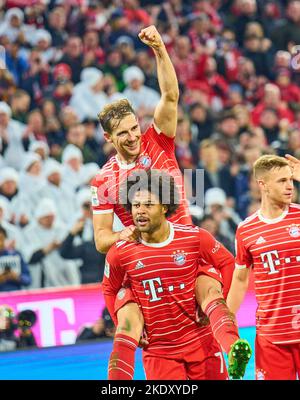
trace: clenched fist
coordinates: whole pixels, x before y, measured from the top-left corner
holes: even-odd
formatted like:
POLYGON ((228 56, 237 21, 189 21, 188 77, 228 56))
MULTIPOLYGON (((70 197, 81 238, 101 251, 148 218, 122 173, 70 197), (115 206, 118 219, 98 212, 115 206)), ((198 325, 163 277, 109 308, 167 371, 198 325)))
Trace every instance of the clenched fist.
POLYGON ((154 25, 152 25, 148 27, 141 30, 141 31, 138 35, 141 41, 150 47, 151 47, 156 50, 157 50, 163 46, 164 46, 161 36, 154 25))
POLYGON ((119 240, 124 240, 128 242, 134 242, 138 240, 139 236, 139 232, 137 228, 133 225, 129 225, 131 226, 127 227, 120 232, 119 240))

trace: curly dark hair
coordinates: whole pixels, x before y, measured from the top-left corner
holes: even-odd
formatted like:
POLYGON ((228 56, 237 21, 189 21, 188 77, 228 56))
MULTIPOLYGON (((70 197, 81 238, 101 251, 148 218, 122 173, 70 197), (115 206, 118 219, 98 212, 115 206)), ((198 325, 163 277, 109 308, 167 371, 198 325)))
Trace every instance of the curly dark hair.
POLYGON ((98 113, 98 118, 101 125, 104 131, 111 134, 113 130, 119 126, 121 120, 128 115, 132 114, 136 115, 131 105, 127 99, 122 99, 113 102, 105 106, 102 111, 98 113))
POLYGON ((167 207, 168 210, 166 214, 167 218, 176 212, 180 203, 180 196, 173 176, 161 170, 150 169, 148 170, 136 170, 128 176, 128 177, 121 187, 120 192, 120 202, 127 211, 131 212, 132 200, 136 192, 146 190, 155 195, 159 201, 159 203, 167 207))

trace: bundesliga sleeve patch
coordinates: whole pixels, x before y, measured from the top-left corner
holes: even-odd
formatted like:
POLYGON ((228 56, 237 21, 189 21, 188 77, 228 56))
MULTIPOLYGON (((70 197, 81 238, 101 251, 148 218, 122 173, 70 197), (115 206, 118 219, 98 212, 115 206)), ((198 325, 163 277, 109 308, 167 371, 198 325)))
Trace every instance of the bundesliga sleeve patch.
POLYGON ((99 202, 97 192, 97 187, 95 186, 91 186, 91 200, 92 206, 98 206, 99 204, 99 202))
POLYGON ((106 261, 105 260, 104 274, 109 280, 110 272, 110 266, 108 262, 106 261))

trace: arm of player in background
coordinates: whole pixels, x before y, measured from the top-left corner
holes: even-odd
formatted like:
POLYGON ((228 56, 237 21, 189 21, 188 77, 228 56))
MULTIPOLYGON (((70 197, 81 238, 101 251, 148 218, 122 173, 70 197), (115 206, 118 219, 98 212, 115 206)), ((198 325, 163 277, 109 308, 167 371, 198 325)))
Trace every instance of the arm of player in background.
POLYGON ((154 122, 158 129, 164 133, 167 136, 171 138, 175 137, 177 125, 177 111, 179 95, 179 91, 177 78, 175 70, 162 39, 156 28, 153 25, 144 29, 139 33, 139 37, 144 43, 152 48, 156 57, 157 73, 161 94, 161 98, 154 112, 154 122))
POLYGON ((102 290, 107 308, 114 322, 115 326, 117 326, 117 319, 115 313, 115 303, 116 297, 118 292, 122 286, 125 274, 125 269, 120 266, 118 256, 117 248, 114 245, 109 251, 106 258, 104 273, 102 284, 102 290))
POLYGON ((234 256, 220 243, 208 232, 200 228, 200 256, 207 262, 212 265, 220 271, 223 279, 223 293, 225 300, 227 296, 230 288, 232 279, 232 275, 234 270, 234 256))
POLYGON ((236 314, 240 307, 243 301, 246 294, 248 288, 249 282, 250 268, 239 269, 235 268, 233 275, 232 282, 227 298, 226 302, 229 309, 232 313, 236 314))
POLYGON ((236 232, 236 238, 235 245, 236 249, 235 270, 233 276, 232 282, 229 293, 227 299, 227 305, 231 312, 236 313, 242 303, 248 288, 249 282, 250 269, 252 266, 252 259, 249 253, 245 247, 238 228, 236 232))

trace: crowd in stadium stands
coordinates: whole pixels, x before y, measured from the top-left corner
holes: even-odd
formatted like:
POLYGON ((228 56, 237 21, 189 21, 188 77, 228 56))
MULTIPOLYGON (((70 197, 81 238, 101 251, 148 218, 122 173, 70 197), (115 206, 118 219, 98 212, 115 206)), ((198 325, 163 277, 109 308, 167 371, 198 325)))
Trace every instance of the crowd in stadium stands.
MULTIPOLYGON (((287 152, 300 158, 300 77, 296 46, 300 44, 300 0, 170 0, 166 1, 142 0, 1 0, 0 5, 0 154, 0 223, 6 234, 6 254, 0 254, 0 258, 20 254, 31 276, 17 285, 32 288, 67 285, 101 281, 103 272, 103 256, 94 249, 93 234, 90 209, 89 183, 98 170, 114 152, 112 145, 104 141, 103 133, 96 117, 103 106, 117 99, 127 97, 137 112, 143 130, 151 123, 154 109, 160 99, 153 52, 138 39, 140 28, 154 24, 162 35, 177 73, 180 89, 180 99, 176 140, 176 153, 181 170, 204 168, 205 208, 191 207, 194 221, 211 232, 232 251, 237 224, 259 207, 259 192, 251 173, 253 162, 264 153, 283 155, 287 152)), ((2 267, 0 291, 16 288, 5 275, 7 268, 2 267)), ((186 181, 188 196, 195 195, 195 175, 186 181)), ((294 201, 299 200, 296 189, 294 201)))

